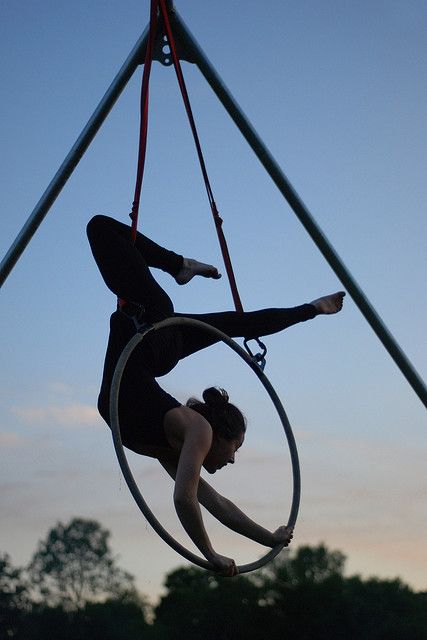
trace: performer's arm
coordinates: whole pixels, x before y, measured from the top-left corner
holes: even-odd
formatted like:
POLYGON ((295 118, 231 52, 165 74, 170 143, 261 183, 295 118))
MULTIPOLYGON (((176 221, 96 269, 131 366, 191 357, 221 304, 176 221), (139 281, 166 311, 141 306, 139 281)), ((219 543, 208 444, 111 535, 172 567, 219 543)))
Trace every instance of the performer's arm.
MULTIPOLYGON (((286 527, 281 527, 274 532, 271 532, 255 522, 244 513, 232 502, 217 492, 214 488, 201 478, 199 478, 197 493, 197 500, 216 518, 223 524, 234 531, 265 546, 272 547, 283 541, 287 547, 292 538, 292 531, 286 527)), ((160 460, 161 464, 174 479, 176 478, 176 467, 173 463, 160 460)))
MULTIPOLYGON (((162 462, 163 466, 171 473, 175 479, 174 502, 178 517, 190 537, 207 560, 212 563, 219 572, 229 577, 238 574, 234 560, 216 553, 210 541, 203 522, 198 496, 198 490, 201 466, 211 445, 212 435, 212 430, 203 417, 191 411, 187 419, 198 422, 197 428, 186 429, 186 435, 180 453, 178 462, 176 466, 167 462, 162 462)), ((188 416, 184 415, 184 420, 188 416)))

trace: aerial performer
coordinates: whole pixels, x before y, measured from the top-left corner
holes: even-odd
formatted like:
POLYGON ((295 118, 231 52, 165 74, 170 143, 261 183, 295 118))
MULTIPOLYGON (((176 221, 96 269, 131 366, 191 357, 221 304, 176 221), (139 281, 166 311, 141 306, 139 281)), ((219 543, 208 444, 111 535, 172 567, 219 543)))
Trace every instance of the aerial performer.
MULTIPOLYGON (((284 525, 272 532, 253 521, 229 500, 222 496, 200 477, 202 467, 211 475, 230 463, 234 465, 236 453, 245 440, 246 422, 240 410, 230 402, 225 390, 212 387, 203 391, 203 401, 191 397, 184 406, 160 386, 157 379, 171 371, 180 360, 219 341, 215 336, 191 326, 173 325, 148 334, 131 355, 122 377, 118 406, 122 443, 129 449, 139 454, 156 458, 174 480, 174 505, 183 527, 205 558, 224 576, 234 576, 238 573, 235 561, 214 551, 203 523, 200 503, 222 523, 234 531, 267 547, 273 547, 279 543, 290 544, 294 532, 284 525)), ((345 292, 337 292, 293 308, 273 308, 247 312, 230 311, 204 314, 176 314, 172 301, 153 276, 150 269, 157 268, 171 275, 180 286, 186 284, 195 276, 217 279, 221 277, 215 267, 180 255, 160 246, 139 232, 133 243, 130 227, 107 216, 97 215, 88 222, 87 231, 93 255, 106 285, 122 301, 110 319, 110 331, 98 404, 99 413, 110 427, 109 407, 110 387, 117 362, 124 348, 142 323, 154 323, 172 316, 184 316, 207 323, 231 337, 251 338, 272 334, 324 314, 335 314, 342 309, 345 292)))

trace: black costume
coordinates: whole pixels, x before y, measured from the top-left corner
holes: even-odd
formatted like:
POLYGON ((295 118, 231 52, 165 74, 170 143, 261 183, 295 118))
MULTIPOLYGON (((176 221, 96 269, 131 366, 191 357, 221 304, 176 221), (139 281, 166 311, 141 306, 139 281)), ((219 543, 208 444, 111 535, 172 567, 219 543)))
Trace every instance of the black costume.
MULTIPOLYGON (((227 312, 204 314, 175 314, 172 301, 152 276, 149 267, 159 268, 173 276, 177 276, 183 265, 183 257, 158 245, 140 233, 132 244, 130 227, 106 216, 97 215, 88 223, 87 232, 94 257, 106 284, 118 298, 128 301, 126 306, 112 314, 110 321, 110 332, 98 405, 101 416, 109 425, 109 395, 111 383, 117 361, 124 347, 135 333, 136 327, 131 315, 144 308, 144 322, 155 322, 167 317, 183 315, 206 322, 232 337, 257 337, 277 332, 295 324, 316 317, 317 311, 313 305, 307 304, 288 309, 268 309, 252 312, 227 312)), ((173 369, 181 359, 218 341, 206 332, 190 327, 174 326, 147 334, 131 355, 122 378, 119 400, 119 416, 123 444, 138 453, 145 444, 170 448, 164 432, 163 419, 168 410, 182 405, 159 386, 155 378, 164 375, 173 369)))

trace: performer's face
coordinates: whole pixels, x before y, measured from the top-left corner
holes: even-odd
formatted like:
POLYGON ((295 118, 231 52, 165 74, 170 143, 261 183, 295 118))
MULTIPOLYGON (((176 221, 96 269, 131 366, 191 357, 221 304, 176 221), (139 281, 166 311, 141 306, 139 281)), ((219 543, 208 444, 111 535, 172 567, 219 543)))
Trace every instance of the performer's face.
POLYGON ((236 452, 242 445, 244 441, 244 433, 230 441, 214 433, 211 447, 204 461, 203 466, 209 473, 213 473, 229 464, 234 464, 236 452))

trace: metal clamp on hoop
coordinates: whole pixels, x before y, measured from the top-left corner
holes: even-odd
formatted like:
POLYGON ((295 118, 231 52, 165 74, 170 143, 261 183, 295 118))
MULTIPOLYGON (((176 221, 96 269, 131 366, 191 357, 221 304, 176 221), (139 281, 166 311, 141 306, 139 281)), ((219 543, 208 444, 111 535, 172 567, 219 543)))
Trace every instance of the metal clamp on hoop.
POLYGON ((244 338, 244 346, 254 362, 260 367, 263 372, 266 364, 266 358, 267 348, 265 344, 258 338, 244 338), (251 340, 255 340, 262 351, 254 354, 247 343, 251 340))
POLYGON ((128 318, 134 322, 136 332, 140 332, 147 328, 150 324, 145 317, 146 313, 146 309, 142 304, 138 303, 129 302, 123 301, 118 301, 118 310, 122 313, 128 318))

